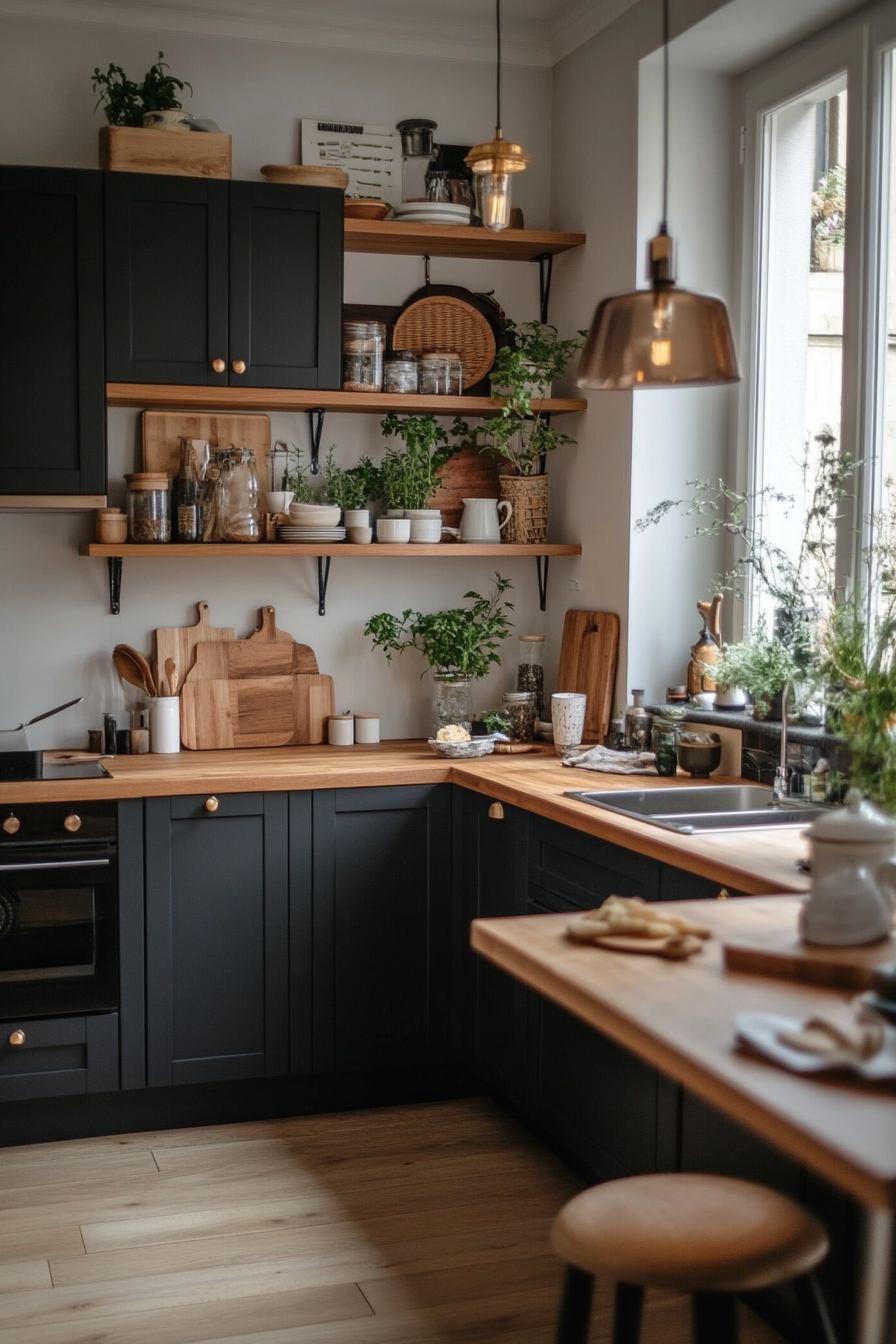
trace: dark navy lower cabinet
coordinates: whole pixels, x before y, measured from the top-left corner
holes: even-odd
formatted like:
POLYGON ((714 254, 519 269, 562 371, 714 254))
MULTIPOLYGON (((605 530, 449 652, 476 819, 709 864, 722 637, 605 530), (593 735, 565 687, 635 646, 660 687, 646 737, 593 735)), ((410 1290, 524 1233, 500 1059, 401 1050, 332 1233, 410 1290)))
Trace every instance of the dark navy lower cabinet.
POLYGON ((11 1021, 0 1025, 0 1102, 23 1101, 113 1091, 119 1088, 118 1014, 114 1012, 77 1017, 11 1021))
POLYGON ((417 1067, 444 1058, 446 1048, 450 960, 451 786, 447 785, 321 790, 313 793, 314 923, 313 1067, 316 1073, 417 1067))
POLYGON ((530 819, 529 837, 530 861, 529 880, 545 891, 562 898, 572 907, 586 909, 599 906, 608 895, 639 896, 652 901, 660 898, 660 864, 651 858, 534 815, 530 819))
POLYGON ((215 810, 208 809, 206 796, 146 800, 146 888, 147 1080, 150 1086, 218 1081, 287 1074, 289 1061, 288 958, 289 954, 287 794, 220 794, 215 810))

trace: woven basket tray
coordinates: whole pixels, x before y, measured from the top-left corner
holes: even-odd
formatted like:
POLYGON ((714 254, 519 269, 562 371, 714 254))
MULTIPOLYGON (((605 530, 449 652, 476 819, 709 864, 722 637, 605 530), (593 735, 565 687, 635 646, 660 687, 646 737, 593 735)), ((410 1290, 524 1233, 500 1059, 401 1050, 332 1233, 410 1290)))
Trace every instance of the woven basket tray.
POLYGON ((458 351, 463 365, 463 385, 465 389, 479 382, 491 369, 495 359, 496 345, 494 334, 488 320, 469 304, 450 296, 428 296, 410 305, 396 320, 392 348, 413 351, 418 354, 432 350, 458 351))

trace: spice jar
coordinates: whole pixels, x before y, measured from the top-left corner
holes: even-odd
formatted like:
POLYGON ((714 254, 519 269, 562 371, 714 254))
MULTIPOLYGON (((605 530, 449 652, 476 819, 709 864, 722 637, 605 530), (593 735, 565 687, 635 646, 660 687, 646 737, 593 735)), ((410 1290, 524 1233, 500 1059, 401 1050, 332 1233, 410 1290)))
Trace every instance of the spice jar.
POLYGON ((511 722, 511 736, 515 741, 533 742, 536 714, 535 696, 530 690, 520 692, 503 692, 503 716, 511 722))
POLYGON ((660 715, 654 719, 652 727, 652 747, 656 757, 656 768, 659 776, 674 776, 677 771, 678 722, 674 719, 666 718, 660 715))
POLYGON ((428 352, 420 355, 418 366, 418 378, 419 392, 423 395, 448 395, 450 388, 450 380, 451 368, 450 356, 441 352, 428 352))
POLYGON ((99 543, 114 544, 120 544, 127 540, 128 520, 127 515, 119 509, 113 508, 104 508, 96 511, 95 519, 96 539, 99 543))
POLYGON ((170 522, 169 481, 166 473, 132 473, 125 476, 128 489, 127 509, 129 541, 140 543, 166 543, 170 541, 170 522))
POLYGON ((641 752, 650 750, 652 718, 643 705, 644 689, 632 689, 632 703, 625 708, 625 745, 627 750, 641 752))
POLYGON ((382 390, 383 376, 383 357, 385 345, 385 325, 379 322, 343 321, 343 390, 365 392, 377 392, 382 390))
POLYGON ((537 712, 540 717, 543 706, 544 673, 542 663, 545 637, 541 635, 524 635, 519 637, 518 671, 517 676, 517 690, 521 692, 528 691, 534 693, 537 712))
POLYGON ((410 351, 397 351, 384 363, 383 382, 383 392, 404 394, 418 392, 418 367, 416 355, 410 351))

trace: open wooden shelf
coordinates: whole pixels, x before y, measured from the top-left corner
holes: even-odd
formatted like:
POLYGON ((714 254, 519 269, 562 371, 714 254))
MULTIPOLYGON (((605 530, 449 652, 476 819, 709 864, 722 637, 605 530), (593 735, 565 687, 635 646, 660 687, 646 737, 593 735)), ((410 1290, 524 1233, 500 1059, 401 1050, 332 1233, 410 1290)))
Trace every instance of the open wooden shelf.
MULTIPOLYGON (((219 386, 110 383, 106 385, 107 406, 158 409, 293 411, 322 410, 349 413, 386 413, 391 410, 451 416, 457 415, 484 416, 500 409, 502 400, 488 397, 462 396, 430 396, 418 394, 361 393, 336 390, 281 389, 219 386)), ((587 400, 575 398, 557 398, 532 402, 533 409, 556 414, 582 412, 587 409, 587 400)))
POLYGON ((346 252, 457 257, 472 259, 528 261, 574 249, 585 244, 586 234, 577 233, 531 230, 510 230, 494 233, 482 227, 447 226, 443 225, 345 219, 344 224, 344 248, 346 252))
POLYGON ((131 543, 115 544, 90 542, 80 544, 80 555, 105 558, 209 558, 294 557, 395 558, 418 559, 424 557, 436 557, 440 559, 458 559, 476 557, 497 557, 574 556, 582 553, 581 544, 541 543, 537 544, 413 543, 375 543, 368 545, 355 545, 347 542, 298 544, 277 542, 248 544, 230 543, 179 543, 157 544, 131 543))

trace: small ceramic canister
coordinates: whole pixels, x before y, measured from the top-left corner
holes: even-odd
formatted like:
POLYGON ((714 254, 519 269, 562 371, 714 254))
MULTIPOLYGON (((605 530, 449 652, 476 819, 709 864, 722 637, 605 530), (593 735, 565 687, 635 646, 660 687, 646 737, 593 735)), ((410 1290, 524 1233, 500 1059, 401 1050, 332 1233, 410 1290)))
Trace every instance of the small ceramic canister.
POLYGON ((558 752, 564 748, 579 745, 582 741, 584 730, 587 697, 584 693, 562 692, 552 694, 551 700, 553 731, 553 739, 558 752))
POLYGON ((896 823, 853 789, 847 796, 847 807, 819 816, 809 831, 811 849, 812 893, 800 909, 800 932, 806 942, 830 946, 860 945, 882 939, 891 930, 896 894, 896 823))
POLYGON ((339 715, 332 715, 328 717, 328 741, 329 745, 342 747, 354 745, 354 716, 350 713, 339 715))
POLYGON ((356 713, 354 717, 354 739, 357 744, 376 744, 380 742, 380 715, 376 713, 356 713))

